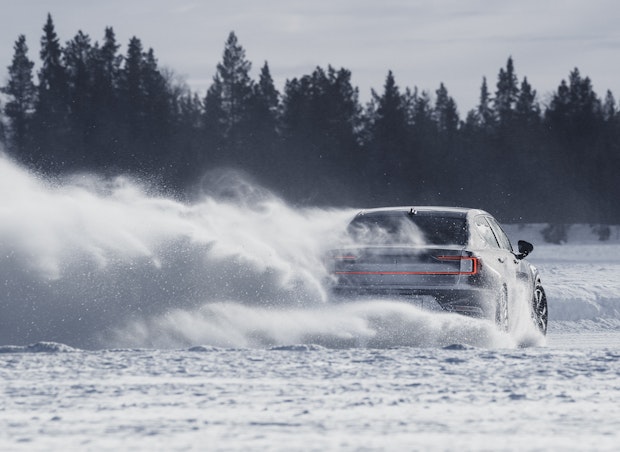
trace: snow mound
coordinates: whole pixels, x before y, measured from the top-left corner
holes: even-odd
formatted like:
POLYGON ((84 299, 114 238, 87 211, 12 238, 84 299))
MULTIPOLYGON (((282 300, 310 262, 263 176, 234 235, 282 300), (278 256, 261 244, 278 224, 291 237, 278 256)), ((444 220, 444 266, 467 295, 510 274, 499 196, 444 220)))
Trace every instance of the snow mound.
POLYGON ((208 353, 221 351, 223 349, 219 347, 210 346, 200 345, 198 346, 194 346, 189 348, 188 351, 193 352, 208 353))
POLYGON ((37 343, 21 346, 12 345, 0 346, 0 354, 3 353, 66 353, 77 352, 80 350, 61 343, 51 342, 37 342, 37 343))

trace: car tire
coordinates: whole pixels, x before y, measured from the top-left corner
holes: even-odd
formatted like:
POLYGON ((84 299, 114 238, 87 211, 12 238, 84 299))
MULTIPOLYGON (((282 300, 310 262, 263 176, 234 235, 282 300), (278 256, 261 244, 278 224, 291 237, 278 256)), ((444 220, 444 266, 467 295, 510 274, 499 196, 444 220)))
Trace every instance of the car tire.
POLYGON ((544 290, 541 284, 537 283, 534 290, 532 306, 532 318, 536 326, 540 332, 545 336, 547 332, 548 318, 548 311, 546 295, 544 290))
POLYGON ((495 321, 497 326, 501 331, 508 332, 509 330, 508 300, 507 287, 503 286, 498 297, 496 309, 495 321))

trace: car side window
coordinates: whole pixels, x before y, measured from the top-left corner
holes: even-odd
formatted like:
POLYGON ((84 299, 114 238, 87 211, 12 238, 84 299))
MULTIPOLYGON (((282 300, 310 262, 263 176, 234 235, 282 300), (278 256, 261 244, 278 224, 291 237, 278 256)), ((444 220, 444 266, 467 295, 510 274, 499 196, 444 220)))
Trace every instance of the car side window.
POLYGON ((492 217, 488 217, 489 224, 490 224, 493 231, 500 245, 500 247, 509 251, 512 252, 513 250, 511 243, 508 237, 502 229, 498 222, 492 217))
POLYGON ((477 216, 474 220, 474 222, 476 229, 485 242, 492 248, 501 248, 489 224, 484 216, 477 216))

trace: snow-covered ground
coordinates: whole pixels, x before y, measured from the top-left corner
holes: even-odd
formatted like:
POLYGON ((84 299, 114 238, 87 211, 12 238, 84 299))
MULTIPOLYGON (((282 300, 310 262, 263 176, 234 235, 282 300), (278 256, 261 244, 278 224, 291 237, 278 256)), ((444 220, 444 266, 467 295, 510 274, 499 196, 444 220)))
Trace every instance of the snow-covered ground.
POLYGON ((193 205, 147 193, 130 180, 103 181, 86 175, 58 185, 42 182, 0 156, 0 450, 618 450, 620 434, 620 230, 614 226, 603 243, 588 225, 571 225, 565 244, 545 244, 540 232, 546 225, 507 225, 510 238, 531 240, 536 246, 529 260, 539 267, 549 300, 550 320, 548 337, 542 338, 525 319, 514 319, 511 334, 498 332, 492 324, 455 315, 424 312, 400 300, 364 300, 348 304, 332 304, 322 285, 321 255, 336 238, 352 211, 291 208, 266 192, 237 179, 217 196, 205 196, 193 205))
POLYGON ((550 314, 552 320, 562 323, 566 321, 576 321, 584 326, 589 324, 591 320, 601 320, 602 324, 619 328, 620 310, 620 226, 610 226, 610 237, 604 241, 599 240, 598 236, 590 225, 573 225, 568 228, 567 241, 559 245, 545 244, 540 231, 547 225, 510 225, 505 227, 513 242, 521 238, 537 244, 529 260, 537 266, 543 275, 545 285, 552 304, 550 314))
POLYGON ((182 350, 116 350, 89 352, 40 351, 36 353, 13 353, 1 355, 2 405, 0 412, 0 449, 9 450, 441 450, 617 450, 620 428, 619 347, 551 347, 520 349, 473 348, 462 346, 435 348, 404 347, 383 349, 352 348, 337 350, 308 345, 259 349, 217 349, 205 346, 182 350))

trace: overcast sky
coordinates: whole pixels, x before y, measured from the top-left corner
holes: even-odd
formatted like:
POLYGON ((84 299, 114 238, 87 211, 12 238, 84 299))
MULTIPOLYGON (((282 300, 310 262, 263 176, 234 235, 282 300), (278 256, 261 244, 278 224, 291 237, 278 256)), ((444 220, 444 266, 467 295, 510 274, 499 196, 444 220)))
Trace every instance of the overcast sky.
POLYGON ((103 38, 105 26, 113 26, 124 54, 129 37, 138 36, 146 49, 152 47, 159 62, 184 78, 194 90, 204 92, 212 79, 229 32, 234 30, 252 65, 254 78, 264 62, 268 62, 278 89, 282 91, 285 80, 310 74, 316 66, 331 66, 348 68, 364 102, 369 98, 371 88, 381 91, 388 70, 392 70, 400 87, 414 87, 434 93, 442 81, 457 103, 462 117, 477 104, 482 77, 486 76, 493 92, 499 70, 512 55, 519 81, 526 75, 543 103, 575 66, 591 78, 596 92, 603 97, 608 88, 620 100, 620 2, 616 0, 380 0, 242 0, 210 1, 188 0, 169 1, 161 0, 0 0, 2 15, 0 22, 0 84, 5 84, 15 41, 19 34, 26 34, 30 58, 38 63, 39 43, 47 13, 51 13, 62 45, 82 29, 95 41, 103 38))

